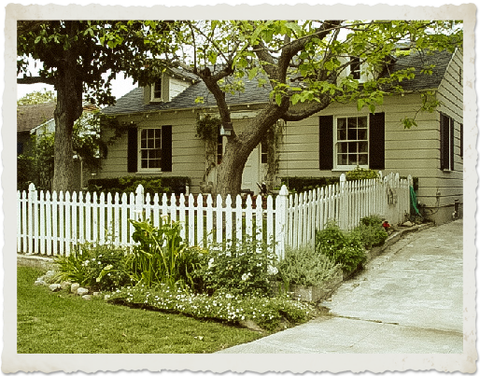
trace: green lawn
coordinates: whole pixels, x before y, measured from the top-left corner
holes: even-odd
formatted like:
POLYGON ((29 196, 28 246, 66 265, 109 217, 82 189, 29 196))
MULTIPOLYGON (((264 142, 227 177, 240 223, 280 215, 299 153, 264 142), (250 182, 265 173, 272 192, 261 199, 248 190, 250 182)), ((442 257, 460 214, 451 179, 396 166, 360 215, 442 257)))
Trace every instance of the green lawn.
POLYGON ((17 269, 17 281, 18 285, 17 296, 17 353, 209 353, 260 338, 263 334, 245 329, 208 321, 201 321, 180 315, 111 305, 100 299, 87 301, 79 297, 64 293, 52 293, 46 287, 34 286, 34 280, 43 274, 43 270, 19 265, 17 269))

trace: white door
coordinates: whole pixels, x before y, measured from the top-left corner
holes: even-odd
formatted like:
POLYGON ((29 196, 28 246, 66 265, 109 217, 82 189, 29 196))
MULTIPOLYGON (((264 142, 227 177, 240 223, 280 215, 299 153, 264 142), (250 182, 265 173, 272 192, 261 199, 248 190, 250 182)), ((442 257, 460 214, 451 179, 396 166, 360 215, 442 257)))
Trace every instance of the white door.
POLYGON ((257 146, 252 152, 249 157, 245 165, 242 178, 242 190, 247 190, 252 191, 256 195, 260 192, 257 184, 261 182, 260 169, 260 146, 257 146))

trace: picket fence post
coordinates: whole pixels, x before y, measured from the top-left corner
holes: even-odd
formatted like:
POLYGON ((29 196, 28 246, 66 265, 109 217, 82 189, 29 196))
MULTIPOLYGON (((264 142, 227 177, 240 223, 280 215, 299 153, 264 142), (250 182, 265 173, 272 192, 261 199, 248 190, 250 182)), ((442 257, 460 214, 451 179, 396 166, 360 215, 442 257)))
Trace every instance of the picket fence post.
POLYGON ((275 228, 276 233, 275 238, 276 245, 275 249, 277 256, 281 259, 284 257, 286 244, 287 227, 288 191, 287 187, 283 185, 276 199, 275 214, 275 221, 276 219, 275 228))
POLYGON ((139 221, 142 220, 143 215, 144 195, 144 189, 143 185, 139 184, 136 189, 135 194, 135 207, 134 211, 135 215, 135 220, 139 221))

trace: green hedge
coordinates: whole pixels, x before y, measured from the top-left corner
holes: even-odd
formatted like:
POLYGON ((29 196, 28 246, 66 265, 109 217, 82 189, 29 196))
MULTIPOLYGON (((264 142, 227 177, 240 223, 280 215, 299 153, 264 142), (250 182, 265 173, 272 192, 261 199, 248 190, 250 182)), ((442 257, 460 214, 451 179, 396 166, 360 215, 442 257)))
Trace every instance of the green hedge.
MULTIPOLYGON (((285 177, 281 178, 282 184, 286 185, 290 192, 295 192, 299 193, 307 191, 313 189, 325 187, 329 185, 333 185, 339 183, 340 179, 339 177, 285 177)), ((413 177, 413 186, 415 191, 417 192, 419 187, 419 181, 418 177, 413 177)), ((407 179, 406 175, 401 177, 401 179, 407 179)), ((347 178, 347 180, 355 180, 352 176, 350 179, 347 178)))
POLYGON ((134 192, 139 184, 142 184, 146 193, 154 194, 157 193, 161 194, 166 193, 174 193, 178 194, 182 193, 186 194, 186 186, 190 184, 190 177, 143 177, 127 176, 125 177, 97 179, 90 179, 88 182, 88 191, 96 192, 127 193, 134 192))
POLYGON ((339 177, 289 177, 285 178, 281 178, 282 184, 286 185, 290 192, 294 191, 299 193, 313 189, 319 188, 338 183, 339 181, 339 177))

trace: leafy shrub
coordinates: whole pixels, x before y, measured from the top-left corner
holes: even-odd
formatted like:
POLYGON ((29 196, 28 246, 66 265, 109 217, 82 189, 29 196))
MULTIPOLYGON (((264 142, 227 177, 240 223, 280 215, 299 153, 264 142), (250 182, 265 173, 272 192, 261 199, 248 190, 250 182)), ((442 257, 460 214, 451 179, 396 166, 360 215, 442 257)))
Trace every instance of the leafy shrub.
POLYGON ((278 263, 279 276, 280 280, 287 284, 299 284, 307 286, 315 286, 331 279, 335 274, 339 268, 331 259, 324 254, 316 251, 314 247, 303 247, 297 250, 287 249, 285 253, 285 257, 278 263))
POLYGON ((133 240, 139 243, 128 256, 127 263, 132 278, 135 282, 144 284, 149 287, 155 284, 162 283, 171 286, 179 285, 183 288, 195 288, 194 273, 195 269, 199 267, 202 252, 199 248, 193 247, 189 247, 180 236, 181 226, 179 222, 170 221, 167 217, 162 217, 162 223, 159 228, 154 226, 148 221, 141 221, 129 220, 136 229, 132 235, 133 240))
POLYGON ((208 254, 199 273, 200 278, 203 280, 203 289, 210 294, 222 291, 237 294, 249 294, 256 293, 267 294, 271 292, 271 284, 270 282, 278 271, 273 265, 273 261, 275 257, 273 250, 263 243, 260 243, 252 239, 245 239, 245 241, 233 243, 229 246, 222 245, 210 247, 208 254))
POLYGON ((131 287, 126 287, 113 292, 108 298, 109 302, 133 305, 138 305, 144 308, 151 308, 171 312, 182 313, 200 319, 213 319, 236 324, 249 319, 265 330, 274 331, 278 329, 280 324, 287 320, 291 324, 303 323, 312 317, 314 312, 310 305, 292 300, 286 296, 280 296, 271 298, 248 294, 243 296, 224 292, 218 292, 213 295, 201 294, 193 294, 187 291, 162 285, 157 285, 153 288, 148 288, 141 284, 131 287))
POLYGON ((381 218, 379 216, 375 215, 371 215, 371 216, 364 217, 360 219, 360 223, 363 225, 368 226, 372 226, 377 227, 375 226, 381 227, 383 222, 381 218))
POLYGON ((350 233, 344 232, 334 223, 329 223, 324 230, 319 231, 316 235, 316 250, 319 252, 324 254, 337 264, 340 264, 345 272, 352 272, 366 261, 365 249, 361 241, 355 233, 350 233))
POLYGON ((88 190, 91 192, 102 192, 102 191, 114 193, 127 193, 135 192, 139 184, 144 185, 144 192, 152 195, 156 193, 186 193, 186 186, 190 184, 190 178, 186 177, 178 177, 172 176, 159 178, 155 177, 124 176, 124 177, 115 178, 91 179, 88 182, 88 190))
POLYGON ((377 216, 371 216, 361 218, 360 225, 355 228, 353 232, 360 239, 367 249, 384 244, 384 243, 388 236, 388 233, 383 229, 382 224, 382 220, 377 216))
POLYGON ((339 182, 339 177, 287 177, 281 179, 282 183, 286 185, 290 192, 296 192, 298 193, 335 184, 339 182))
POLYGON ((111 244, 104 244, 106 245, 85 243, 74 248, 68 256, 58 256, 54 262, 58 267, 58 271, 56 277, 57 281, 71 281, 94 290, 101 291, 109 291, 131 283, 129 275, 124 265, 126 249, 118 248, 111 244))
POLYGON ((351 180, 375 179, 379 177, 379 175, 377 171, 368 169, 361 168, 357 166, 354 170, 348 171, 346 174, 346 179, 350 181, 351 180))

